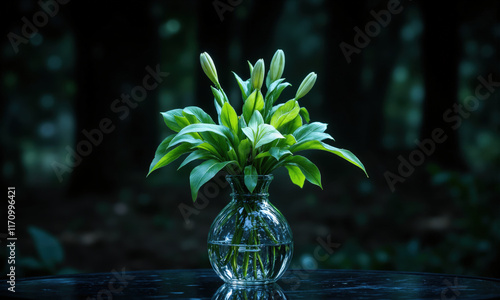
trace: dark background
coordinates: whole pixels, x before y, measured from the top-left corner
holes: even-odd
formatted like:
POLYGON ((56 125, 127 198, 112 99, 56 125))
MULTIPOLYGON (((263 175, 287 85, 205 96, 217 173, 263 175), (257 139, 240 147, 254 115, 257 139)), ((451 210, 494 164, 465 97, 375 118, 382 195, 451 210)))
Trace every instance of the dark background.
MULTIPOLYGON (((241 97, 231 71, 245 79, 249 76, 246 62, 264 58, 267 67, 276 48, 286 51, 285 78, 294 85, 283 92, 282 100, 292 98, 302 79, 313 70, 319 75, 315 87, 300 103, 308 108, 312 120, 329 123, 328 132, 336 138, 335 146, 352 150, 363 162, 371 178, 346 162, 326 153, 309 153, 322 172, 324 190, 306 183, 302 190, 291 183, 284 172, 276 172, 270 193, 273 202, 287 218, 294 232, 295 250, 292 269, 336 268, 423 271, 500 277, 498 256, 500 243, 500 86, 479 89, 485 100, 474 98, 481 79, 500 82, 500 1, 401 1, 397 13, 386 13, 389 1, 328 1, 324 0, 256 1, 131 1, 73 1, 58 4, 58 11, 45 21, 39 12, 43 11, 37 1, 20 0, 3 2, 1 13, 1 170, 4 188, 16 187, 17 276, 30 276, 74 272, 107 272, 124 267, 128 270, 184 268, 210 268, 205 244, 210 223, 229 200, 229 191, 221 179, 202 190, 207 200, 192 204, 189 187, 189 167, 176 172, 178 162, 145 178, 157 145, 168 134, 159 112, 195 104, 215 115, 209 81, 199 66, 199 53, 207 51, 215 61, 221 83, 235 107, 241 107, 241 97), (118 114, 112 103, 142 83, 147 66, 156 67, 169 74, 146 98, 118 114), (89 140, 82 131, 96 132, 102 119, 109 119, 115 129, 103 135, 75 167, 68 167, 67 155, 89 140), (442 129, 447 140, 434 144, 435 149, 424 156, 415 142, 431 139, 435 129, 442 129), (355 46, 356 27, 365 33, 366 25, 372 33, 347 60, 339 44, 355 46), (324 262, 315 255, 325 241, 341 244, 324 262), (25 20, 42 24, 35 36, 22 37, 25 20), (27 42, 12 47, 12 32, 27 42), (413 167, 401 167, 402 160, 415 162, 413 167), (375 23, 378 14, 386 24, 375 23), (59 165, 59 179, 54 168, 59 165)), ((6 247, 1 247, 1 265, 6 272, 6 247)), ((1 242, 5 244, 6 221, 1 221, 1 242)), ((7 216, 7 202, 2 200, 1 220, 7 216)))

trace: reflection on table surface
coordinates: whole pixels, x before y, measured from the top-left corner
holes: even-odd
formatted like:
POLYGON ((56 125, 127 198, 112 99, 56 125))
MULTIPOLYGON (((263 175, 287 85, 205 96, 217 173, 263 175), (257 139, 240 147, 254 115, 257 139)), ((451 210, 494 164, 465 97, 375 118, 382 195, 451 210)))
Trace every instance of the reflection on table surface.
POLYGON ((82 274, 16 279, 16 293, 7 292, 8 286, 5 281, 0 283, 0 298, 7 296, 20 299, 189 299, 331 299, 335 298, 348 299, 359 298, 368 299, 500 299, 500 279, 442 274, 382 271, 346 270, 290 270, 275 284, 263 286, 243 287, 224 284, 211 269, 180 270, 127 271, 123 269, 107 273, 82 274))

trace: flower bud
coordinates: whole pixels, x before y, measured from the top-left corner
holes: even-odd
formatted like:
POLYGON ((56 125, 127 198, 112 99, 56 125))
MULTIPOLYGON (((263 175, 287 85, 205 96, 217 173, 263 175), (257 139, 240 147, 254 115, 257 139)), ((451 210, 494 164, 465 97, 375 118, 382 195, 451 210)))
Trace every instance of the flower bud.
POLYGON ((316 73, 312 72, 305 77, 305 78, 300 85, 297 91, 295 98, 297 100, 300 98, 304 97, 311 89, 314 85, 317 77, 316 73))
POLYGON ((280 49, 278 49, 275 53, 272 59, 270 67, 270 82, 274 82, 276 80, 280 79, 283 73, 285 65, 285 59, 284 52, 280 49))
POLYGON ((207 77, 218 87, 219 87, 217 72, 213 61, 209 54, 207 52, 203 52, 205 53, 200 54, 200 62, 203 70, 207 77))
POLYGON ((252 71, 251 78, 252 87, 256 90, 260 90, 262 86, 263 85, 265 68, 263 59, 259 59, 254 66, 252 71))

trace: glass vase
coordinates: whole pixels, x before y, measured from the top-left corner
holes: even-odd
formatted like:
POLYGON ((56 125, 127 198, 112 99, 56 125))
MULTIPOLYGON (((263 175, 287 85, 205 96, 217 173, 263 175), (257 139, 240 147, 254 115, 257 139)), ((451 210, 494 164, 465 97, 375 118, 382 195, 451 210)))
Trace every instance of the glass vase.
POLYGON ((254 191, 250 192, 245 185, 245 175, 230 175, 225 177, 229 183, 232 190, 230 203, 221 211, 212 224, 208 236, 208 247, 209 259, 214 270, 226 283, 237 285, 257 285, 274 283, 283 275, 290 263, 293 252, 293 239, 291 230, 286 220, 280 212, 269 200, 268 188, 273 178, 272 175, 259 175, 252 179, 257 181, 254 191))

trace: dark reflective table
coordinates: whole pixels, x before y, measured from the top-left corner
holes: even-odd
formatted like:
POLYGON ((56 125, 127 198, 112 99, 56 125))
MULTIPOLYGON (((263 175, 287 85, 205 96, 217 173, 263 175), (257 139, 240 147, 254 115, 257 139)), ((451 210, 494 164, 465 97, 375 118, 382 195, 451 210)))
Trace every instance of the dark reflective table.
POLYGON ((195 270, 176 270, 138 271, 130 272, 122 270, 105 273, 83 274, 16 279, 15 294, 6 290, 9 286, 4 279, 0 284, 0 298, 31 299, 203 299, 369 299, 500 299, 500 279, 441 274, 382 271, 344 270, 290 270, 276 284, 251 288, 245 288, 225 285, 211 269, 199 269, 195 270))

